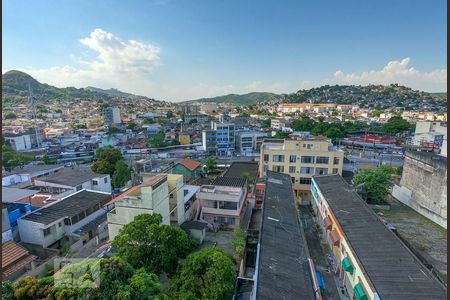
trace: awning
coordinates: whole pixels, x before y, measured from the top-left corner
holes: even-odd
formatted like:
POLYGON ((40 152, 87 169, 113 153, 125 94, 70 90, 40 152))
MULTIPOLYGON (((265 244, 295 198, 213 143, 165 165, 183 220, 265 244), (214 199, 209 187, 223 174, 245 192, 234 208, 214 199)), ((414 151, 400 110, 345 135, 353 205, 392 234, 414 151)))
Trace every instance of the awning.
POLYGON ((354 269, 350 260, 348 257, 346 257, 342 260, 342 264, 343 268, 345 271, 351 273, 349 274, 353 274, 354 269))
POLYGON ((332 243, 334 246, 338 246, 339 245, 339 241, 340 239, 338 234, 336 230, 332 230, 330 234, 330 238, 332 242, 332 243))
POLYGON ((331 230, 332 228, 332 222, 328 216, 324 218, 324 223, 326 230, 331 230))
POLYGON ((355 285, 354 289, 354 293, 356 297, 357 300, 368 300, 368 298, 363 287, 360 283, 359 283, 355 285))

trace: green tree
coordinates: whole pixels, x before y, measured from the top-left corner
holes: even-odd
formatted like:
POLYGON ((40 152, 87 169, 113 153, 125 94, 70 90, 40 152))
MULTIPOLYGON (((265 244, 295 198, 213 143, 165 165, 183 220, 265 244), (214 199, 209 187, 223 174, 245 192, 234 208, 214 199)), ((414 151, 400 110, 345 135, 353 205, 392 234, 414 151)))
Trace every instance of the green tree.
POLYGON ((17 117, 17 115, 13 112, 5 112, 4 114, 4 118, 7 119, 16 119, 17 117))
POLYGON ((394 133, 398 133, 404 131, 409 131, 413 130, 414 126, 415 125, 410 124, 405 120, 401 117, 397 116, 393 116, 395 117, 390 118, 386 124, 384 125, 383 129, 385 132, 394 133))
POLYGON ((122 259, 117 257, 113 257, 108 259, 102 259, 99 261, 86 260, 79 263, 67 266, 59 273, 57 278, 59 283, 72 283, 73 288, 67 287, 67 285, 59 285, 55 287, 55 295, 58 300, 91 299, 105 300, 110 299, 118 300, 127 299, 153 299, 164 300, 168 298, 164 293, 160 282, 155 274, 146 273, 144 269, 135 270, 133 267, 122 259))
POLYGON ((124 187, 126 183, 130 180, 131 180, 131 175, 132 169, 128 167, 128 166, 124 160, 120 160, 116 162, 115 167, 115 171, 114 171, 112 179, 112 183, 115 188, 120 188, 124 187))
POLYGON ((114 239, 112 245, 119 248, 118 255, 134 267, 144 267, 147 271, 158 275, 164 272, 171 275, 175 272, 178 266, 178 258, 184 258, 191 251, 196 244, 181 228, 162 224, 162 215, 156 214, 143 214, 135 217, 133 221, 123 227, 119 233, 114 239))
POLYGON ((113 174, 115 169, 114 168, 115 165, 114 165, 110 163, 106 160, 98 160, 91 166, 91 170, 96 173, 101 174, 113 174))
POLYGON ((284 139, 288 138, 290 133, 286 132, 282 132, 278 131, 271 137, 274 138, 284 139))
POLYGON ((195 124, 198 122, 197 119, 191 119, 188 124, 190 125, 195 124))
POLYGON ((25 300, 44 299, 49 300, 54 299, 53 294, 53 282, 52 277, 48 278, 47 277, 39 280, 35 277, 31 276, 26 276, 15 283, 14 290, 14 295, 15 299, 20 300, 25 300))
POLYGON ((156 123, 154 119, 150 118, 144 118, 142 122, 144 124, 152 124, 156 123))
POLYGON ((106 147, 98 148, 96 152, 97 161, 91 166, 92 171, 99 174, 109 174, 112 176, 115 170, 115 166, 118 160, 123 160, 123 157, 121 151, 111 146, 106 147))
POLYGON ((261 127, 264 128, 270 128, 271 124, 271 120, 269 119, 265 119, 267 120, 263 120, 261 124, 261 127))
POLYGON ((177 272, 170 284, 171 299, 204 299, 215 300, 230 299, 233 293, 236 274, 232 257, 219 248, 207 247, 199 251, 189 255, 183 263, 180 271, 177 272))
POLYGON ((169 119, 173 117, 174 115, 172 111, 168 111, 166 115, 167 118, 169 119))
POLYGON ((20 153, 21 152, 16 152, 12 147, 9 141, 5 140, 3 136, 2 137, 2 166, 6 168, 7 169, 11 169, 17 166, 24 165, 33 161, 35 159, 32 155, 20 153))
POLYGON ((304 115, 298 119, 294 120, 291 125, 291 128, 295 131, 310 131, 314 128, 315 124, 314 120, 313 120, 308 117, 304 115))
POLYGON ((135 122, 131 121, 126 125, 126 127, 127 129, 134 130, 136 129, 137 125, 135 122))
POLYGON ((205 162, 205 169, 207 173, 208 173, 215 170, 217 167, 217 163, 215 159, 215 158, 210 156, 209 158, 208 156, 205 162))
POLYGON ((155 135, 150 141, 150 143, 151 147, 158 148, 164 147, 166 146, 165 139, 165 132, 161 129, 158 134, 155 135))
POLYGON ((108 132, 111 133, 118 133, 122 131, 118 126, 114 125, 113 124, 110 128, 109 126, 108 132))
POLYGON ((175 139, 172 139, 171 144, 173 146, 180 145, 180 144, 179 140, 175 139))
POLYGON ((14 287, 12 282, 7 280, 2 280, 2 299, 5 300, 13 300, 14 298, 14 287))
POLYGON ((157 300, 164 300, 169 299, 163 291, 163 287, 158 278, 155 274, 148 273, 141 267, 129 280, 129 284, 124 286, 120 288, 117 294, 117 299, 130 300, 140 299, 157 300))
POLYGON ((378 168, 379 169, 375 169, 363 170, 361 171, 353 177, 353 182, 356 184, 362 184, 362 185, 368 196, 368 203, 373 204, 381 204, 385 203, 385 199, 389 192, 390 186, 390 174, 385 171, 387 170, 378 168))

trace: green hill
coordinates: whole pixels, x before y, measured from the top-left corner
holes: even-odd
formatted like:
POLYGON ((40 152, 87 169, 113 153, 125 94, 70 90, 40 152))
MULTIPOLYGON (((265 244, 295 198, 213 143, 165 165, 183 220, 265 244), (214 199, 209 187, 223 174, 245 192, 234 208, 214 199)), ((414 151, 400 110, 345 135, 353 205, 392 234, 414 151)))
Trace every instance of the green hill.
POLYGON ((238 106, 251 105, 255 104, 262 103, 274 100, 279 100, 283 99, 283 96, 277 94, 265 92, 254 92, 240 95, 236 94, 231 94, 220 96, 209 98, 203 98, 194 100, 190 100, 185 102, 204 102, 225 103, 230 103, 238 106))
POLYGON ((29 86, 31 87, 33 95, 42 101, 51 100, 69 101, 86 100, 105 100, 109 101, 113 100, 118 100, 127 98, 135 99, 142 98, 154 100, 146 97, 137 96, 114 89, 105 90, 93 87, 81 88, 69 87, 63 88, 59 88, 46 84, 41 83, 28 74, 17 70, 12 70, 2 74, 2 103, 7 106, 22 104, 27 102, 29 93, 29 86))
POLYGON ((134 95, 129 93, 123 92, 119 90, 113 88, 107 89, 102 89, 94 87, 89 86, 85 88, 87 90, 96 92, 112 96, 117 97, 132 97, 136 95, 134 95))

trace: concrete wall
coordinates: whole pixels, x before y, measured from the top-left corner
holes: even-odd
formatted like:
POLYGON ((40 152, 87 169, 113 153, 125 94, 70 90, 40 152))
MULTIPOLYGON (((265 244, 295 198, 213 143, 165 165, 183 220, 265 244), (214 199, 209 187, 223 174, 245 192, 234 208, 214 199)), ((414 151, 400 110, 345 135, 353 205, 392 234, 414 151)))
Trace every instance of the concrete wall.
POLYGON ((402 178, 399 186, 394 186, 393 192, 393 196, 403 203, 409 206, 421 214, 445 228, 447 228, 447 163, 446 159, 437 157, 435 160, 431 155, 418 152, 411 152, 406 155, 403 168, 402 178))

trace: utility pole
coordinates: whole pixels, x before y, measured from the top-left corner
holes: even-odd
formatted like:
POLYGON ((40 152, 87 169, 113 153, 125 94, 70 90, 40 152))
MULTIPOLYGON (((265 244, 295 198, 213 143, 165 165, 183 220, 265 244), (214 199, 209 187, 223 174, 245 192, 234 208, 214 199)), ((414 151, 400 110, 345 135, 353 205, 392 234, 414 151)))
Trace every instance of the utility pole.
POLYGON ((28 86, 29 90, 29 101, 31 105, 32 111, 32 116, 34 120, 35 124, 34 123, 36 138, 36 140, 38 148, 42 147, 41 146, 40 136, 40 132, 39 127, 37 123, 36 112, 36 99, 32 94, 31 85, 29 82, 28 86))

